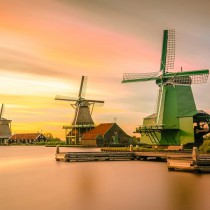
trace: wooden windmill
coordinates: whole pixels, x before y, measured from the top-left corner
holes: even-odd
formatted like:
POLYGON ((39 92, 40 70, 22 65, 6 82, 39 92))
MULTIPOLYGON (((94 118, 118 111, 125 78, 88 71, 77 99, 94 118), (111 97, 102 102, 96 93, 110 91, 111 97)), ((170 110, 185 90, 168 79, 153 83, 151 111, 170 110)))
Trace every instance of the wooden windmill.
MULTIPOLYGON (((197 117, 201 123, 202 119, 196 107, 191 87, 192 84, 198 84, 207 82, 209 70, 180 71, 178 72, 168 72, 169 69, 173 69, 175 56, 175 30, 164 30, 163 37, 162 52, 160 68, 160 72, 142 73, 126 73, 124 74, 122 83, 135 82, 155 81, 159 88, 156 113, 154 113, 144 119, 143 125, 138 127, 135 131, 142 134, 142 142, 163 145, 182 145, 197 142, 195 137, 198 132, 205 134, 208 132, 198 128, 193 127, 197 117)), ((207 113, 205 122, 209 125, 210 118, 207 113)))
POLYGON ((4 104, 2 104, 0 114, 0 144, 5 144, 7 140, 11 137, 11 120, 10 120, 3 118, 4 106, 4 104))
POLYGON ((85 99, 85 95, 87 82, 87 78, 86 76, 82 76, 79 92, 78 97, 76 98, 69 97, 57 96, 56 95, 55 100, 62 100, 64 101, 75 102, 70 105, 74 108, 75 112, 74 113, 74 118, 71 126, 66 126, 62 127, 66 130, 66 140, 67 144, 79 144, 81 138, 83 134, 89 130, 90 130, 95 127, 94 122, 92 118, 92 114, 94 107, 95 104, 102 104, 105 102, 104 101, 88 99, 85 99))

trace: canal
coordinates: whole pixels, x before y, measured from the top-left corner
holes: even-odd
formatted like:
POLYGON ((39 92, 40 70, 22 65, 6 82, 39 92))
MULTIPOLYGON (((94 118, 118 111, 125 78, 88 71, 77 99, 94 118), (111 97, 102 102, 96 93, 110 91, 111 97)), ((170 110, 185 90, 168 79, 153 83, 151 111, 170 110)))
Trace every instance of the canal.
MULTIPOLYGON (((71 209, 76 210, 140 210, 210 210, 210 174, 196 174, 177 172, 168 172, 166 163, 145 161, 131 161, 77 162, 56 162, 54 158, 56 148, 37 146, 0 146, 0 210, 7 210, 67 210, 71 209)), ((64 148, 59 148, 63 151, 87 151, 86 149, 64 148)), ((88 151, 98 151, 96 149, 89 149, 88 151)))

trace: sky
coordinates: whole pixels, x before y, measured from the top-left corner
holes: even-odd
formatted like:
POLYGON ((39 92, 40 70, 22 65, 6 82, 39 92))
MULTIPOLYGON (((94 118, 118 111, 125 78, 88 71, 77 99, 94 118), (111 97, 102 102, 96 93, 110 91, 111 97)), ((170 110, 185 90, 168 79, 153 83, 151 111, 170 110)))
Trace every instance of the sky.
MULTIPOLYGON (((0 0, 0 103, 5 103, 4 117, 12 120, 12 133, 35 132, 52 133, 54 137, 64 139, 63 125, 70 125, 73 119, 74 111, 69 102, 53 100, 56 95, 78 97, 81 75, 88 76, 86 95, 87 99, 105 100, 104 106, 95 107, 92 117, 96 125, 102 123, 116 121, 118 125, 130 135, 134 135, 133 132, 138 125, 142 124, 143 118, 154 112, 158 88, 153 82, 121 84, 123 73, 139 72, 138 73, 159 71, 163 29, 176 29, 176 55, 174 71, 180 71, 181 67, 185 71, 189 70, 210 69, 210 0, 146 0, 56 0, 0 0)), ((210 113, 210 96, 207 92, 210 88, 210 81, 204 84, 192 86, 197 107, 210 113)))

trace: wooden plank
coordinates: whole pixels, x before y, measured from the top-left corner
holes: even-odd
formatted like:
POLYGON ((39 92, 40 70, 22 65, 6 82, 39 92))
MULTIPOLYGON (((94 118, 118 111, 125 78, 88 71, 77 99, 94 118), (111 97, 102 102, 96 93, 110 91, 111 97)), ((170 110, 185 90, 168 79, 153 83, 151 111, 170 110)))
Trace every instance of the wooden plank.
POLYGON ((68 161, 97 161, 114 160, 131 160, 135 159, 135 157, 134 153, 130 152, 95 152, 68 152, 70 153, 65 153, 65 159, 68 161))

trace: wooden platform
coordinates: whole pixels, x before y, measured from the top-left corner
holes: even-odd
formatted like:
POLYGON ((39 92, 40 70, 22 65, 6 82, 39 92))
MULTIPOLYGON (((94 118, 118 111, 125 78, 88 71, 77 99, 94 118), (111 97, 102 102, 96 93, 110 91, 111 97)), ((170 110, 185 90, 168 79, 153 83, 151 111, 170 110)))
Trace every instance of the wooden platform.
POLYGON ((198 161, 189 160, 185 160, 177 159, 179 160, 173 159, 168 159, 167 164, 169 172, 170 171, 184 171, 188 172, 205 173, 210 173, 210 160, 198 161))
POLYGON ((167 151, 163 152, 161 151, 159 152, 134 152, 135 155, 137 160, 142 160, 157 159, 165 161, 167 161, 167 158, 177 158, 175 157, 184 158, 191 158, 192 156, 193 155, 189 152, 171 152, 167 151))
POLYGON ((135 156, 133 152, 68 152, 66 153, 56 153, 55 157, 56 161, 63 161, 67 162, 74 161, 109 161, 130 160, 134 160, 135 158, 135 156))
POLYGON ((110 150, 99 152, 60 152, 58 147, 54 158, 58 161, 94 161, 115 160, 135 160, 133 159, 140 160, 152 160, 150 159, 156 160, 167 161, 167 158, 177 157, 182 158, 191 158, 192 154, 188 152, 175 152, 171 151, 159 152, 144 152, 124 151, 117 151, 110 150))

